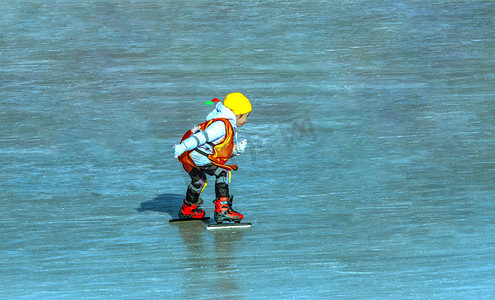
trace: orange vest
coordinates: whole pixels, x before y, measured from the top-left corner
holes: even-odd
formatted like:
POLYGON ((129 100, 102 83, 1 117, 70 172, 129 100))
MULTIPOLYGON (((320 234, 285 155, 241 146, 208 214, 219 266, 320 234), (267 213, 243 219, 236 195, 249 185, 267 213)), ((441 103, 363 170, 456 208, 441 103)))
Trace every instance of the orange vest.
MULTIPOLYGON (((213 146, 213 153, 207 156, 210 161, 215 165, 228 170, 236 170, 239 168, 235 165, 225 165, 225 164, 231 156, 234 148, 234 131, 232 126, 228 120, 224 118, 217 118, 205 122, 197 126, 200 130, 204 130, 215 121, 223 121, 225 125, 226 129, 226 133, 224 138, 217 144, 213 146)), ((187 151, 178 157, 178 160, 182 163, 185 170, 189 172, 194 168, 199 169, 194 162, 190 156, 190 153, 195 149, 187 151)), ((194 133, 191 129, 184 134, 181 140, 181 142, 190 137, 194 133)))

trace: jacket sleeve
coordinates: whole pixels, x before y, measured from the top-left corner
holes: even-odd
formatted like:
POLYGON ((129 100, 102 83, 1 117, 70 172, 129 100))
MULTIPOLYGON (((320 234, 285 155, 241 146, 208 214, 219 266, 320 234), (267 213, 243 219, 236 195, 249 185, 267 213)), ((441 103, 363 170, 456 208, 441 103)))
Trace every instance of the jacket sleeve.
POLYGON ((183 141, 182 143, 186 148, 187 151, 192 150, 206 143, 212 143, 219 142, 216 140, 221 140, 225 136, 226 132, 225 124, 221 121, 214 122, 204 130, 199 130, 188 138, 183 141))

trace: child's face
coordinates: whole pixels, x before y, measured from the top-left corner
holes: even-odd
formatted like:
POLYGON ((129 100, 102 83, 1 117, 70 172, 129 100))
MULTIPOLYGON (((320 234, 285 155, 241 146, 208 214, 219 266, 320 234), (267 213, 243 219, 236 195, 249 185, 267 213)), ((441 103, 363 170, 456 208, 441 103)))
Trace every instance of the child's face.
POLYGON ((242 127, 247 121, 247 119, 250 114, 251 113, 248 113, 244 114, 235 116, 237 117, 237 125, 238 127, 242 127))

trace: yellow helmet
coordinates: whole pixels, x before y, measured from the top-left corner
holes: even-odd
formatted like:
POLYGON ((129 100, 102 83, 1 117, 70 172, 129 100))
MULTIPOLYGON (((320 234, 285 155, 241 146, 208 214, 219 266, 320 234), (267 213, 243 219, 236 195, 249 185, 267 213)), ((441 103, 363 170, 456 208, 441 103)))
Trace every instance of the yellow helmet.
POLYGON ((250 101, 241 93, 231 93, 227 95, 223 101, 223 104, 227 107, 236 115, 241 115, 249 112, 252 111, 252 107, 250 101))

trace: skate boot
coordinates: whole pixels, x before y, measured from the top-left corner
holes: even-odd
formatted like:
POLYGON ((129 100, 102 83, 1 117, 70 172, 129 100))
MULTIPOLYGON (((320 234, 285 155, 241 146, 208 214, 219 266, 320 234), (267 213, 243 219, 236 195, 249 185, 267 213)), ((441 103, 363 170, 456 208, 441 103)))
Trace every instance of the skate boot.
POLYGON ((196 204, 192 204, 186 203, 185 199, 184 198, 183 204, 179 212, 179 219, 184 220, 196 219, 200 219, 204 218, 205 214, 205 211, 199 207, 203 202, 201 198, 196 204))
POLYGON ((232 221, 236 223, 240 223, 243 218, 243 215, 237 212, 232 209, 232 204, 233 196, 228 197, 230 198, 225 197, 221 197, 213 201, 215 204, 214 217, 215 221, 219 224, 225 221, 232 221))

